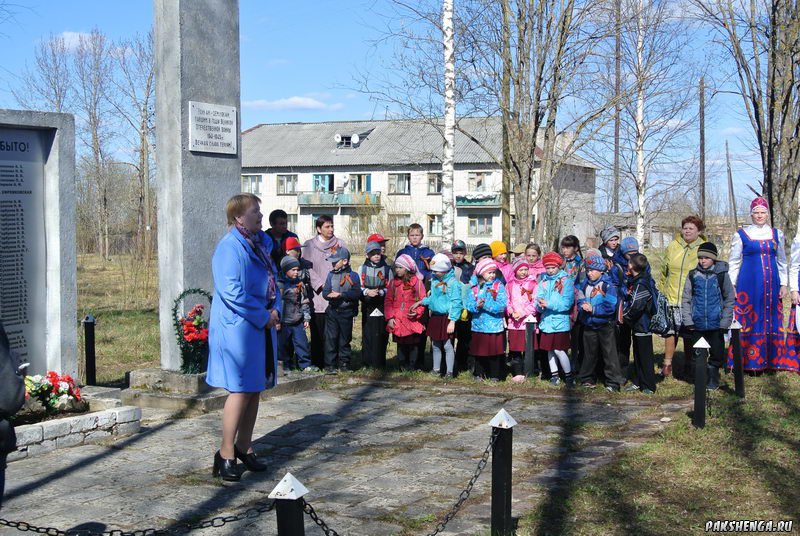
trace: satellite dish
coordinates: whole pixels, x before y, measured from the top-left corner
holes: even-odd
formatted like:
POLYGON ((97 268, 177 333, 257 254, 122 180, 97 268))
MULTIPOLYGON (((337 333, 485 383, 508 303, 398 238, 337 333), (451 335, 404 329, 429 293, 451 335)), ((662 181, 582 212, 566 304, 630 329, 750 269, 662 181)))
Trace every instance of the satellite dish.
POLYGON ((338 144, 339 142, 340 144, 342 140, 342 136, 338 133, 336 133, 334 137, 334 141, 338 144))
POLYGON ((351 143, 354 145, 358 144, 360 140, 360 136, 357 134, 353 134, 351 138, 351 143))

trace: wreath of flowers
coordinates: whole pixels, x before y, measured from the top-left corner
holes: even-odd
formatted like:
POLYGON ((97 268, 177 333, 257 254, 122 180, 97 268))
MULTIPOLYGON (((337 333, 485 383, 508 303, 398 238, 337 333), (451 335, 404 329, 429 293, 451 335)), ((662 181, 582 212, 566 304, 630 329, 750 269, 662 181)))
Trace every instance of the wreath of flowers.
POLYGON ((208 322, 204 316, 205 306, 201 304, 195 304, 186 315, 180 316, 179 311, 182 303, 187 296, 196 295, 202 296, 211 302, 213 296, 207 291, 200 288, 193 288, 182 291, 174 301, 172 312, 175 331, 182 358, 181 371, 186 374, 197 374, 205 371, 207 366, 208 348, 208 322))
POLYGON ((67 374, 60 375, 52 370, 43 375, 26 376, 25 380, 26 398, 32 398, 39 401, 48 413, 54 412, 60 409, 68 409, 78 402, 81 402, 81 394, 80 389, 76 386, 72 377, 67 374))

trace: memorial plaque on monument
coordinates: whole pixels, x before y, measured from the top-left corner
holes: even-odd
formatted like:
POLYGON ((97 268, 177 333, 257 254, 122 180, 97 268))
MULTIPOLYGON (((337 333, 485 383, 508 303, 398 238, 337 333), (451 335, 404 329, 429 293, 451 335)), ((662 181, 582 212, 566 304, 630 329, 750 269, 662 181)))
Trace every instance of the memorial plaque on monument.
POLYGON ((190 151, 230 154, 237 154, 238 129, 237 124, 237 112, 236 107, 189 101, 189 131, 190 151))
POLYGON ((40 131, 19 129, 0 129, 0 316, 12 348, 21 354, 23 361, 31 361, 33 356, 45 356, 45 332, 47 320, 46 285, 44 150, 40 131))

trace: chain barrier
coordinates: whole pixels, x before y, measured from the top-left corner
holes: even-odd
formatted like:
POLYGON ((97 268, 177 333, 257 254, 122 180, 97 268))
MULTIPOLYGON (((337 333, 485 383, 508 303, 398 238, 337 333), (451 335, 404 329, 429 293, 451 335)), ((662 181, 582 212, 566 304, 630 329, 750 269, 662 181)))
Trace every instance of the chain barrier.
POLYGON ((314 522, 314 523, 320 527, 326 536, 340 536, 336 531, 328 527, 326 523, 319 517, 312 506, 303 498, 302 501, 303 510, 314 522))
MULTIPOLYGON (((492 435, 488 444, 484 451, 475 471, 464 490, 460 493, 458 499, 450 510, 437 525, 434 531, 426 536, 435 536, 444 529, 447 524, 453 519, 460 509, 464 502, 468 499, 475 484, 485 468, 491 455, 492 449, 498 437, 498 429, 493 429, 492 435)), ((318 515, 312 506, 304 499, 302 499, 303 510, 322 530, 326 536, 340 536, 337 532, 329 527, 318 515)))
MULTIPOLYGON (((220 526, 245 519, 252 519, 275 509, 276 501, 272 500, 246 509, 238 514, 225 516, 220 516, 194 523, 183 523, 164 529, 158 529, 152 528, 132 531, 114 530, 99 532, 88 530, 69 530, 65 531, 51 527, 38 527, 22 521, 12 521, 0 518, 0 525, 26 532, 31 532, 53 536, 169 536, 187 534, 194 530, 220 526)), ((435 536, 445 528, 458 512, 465 501, 469 498, 475 484, 488 463, 494 445, 498 436, 498 429, 493 429, 491 438, 483 453, 474 473, 450 510, 427 536, 435 536)), ((326 536, 340 536, 337 532, 329 527, 319 516, 311 505, 305 499, 301 499, 303 510, 322 530, 326 536)))
POLYGON ((22 521, 18 522, 0 519, 0 526, 5 526, 25 532, 31 532, 53 536, 171 536, 179 534, 186 534, 194 530, 215 527, 220 527, 226 524, 246 519, 253 519, 263 514, 274 510, 277 501, 273 500, 250 507, 235 515, 220 516, 194 523, 181 523, 165 529, 158 529, 152 528, 132 531, 114 530, 99 532, 88 530, 69 530, 65 531, 50 527, 38 527, 22 521))
POLYGON ((458 499, 451 509, 437 525, 434 531, 426 536, 434 536, 443 530, 450 520, 452 520, 458 512, 463 504, 469 497, 476 482, 485 468, 491 455, 492 448, 496 441, 498 436, 498 429, 493 428, 491 437, 489 443, 485 449, 481 459, 478 463, 476 470, 465 488, 460 494, 458 499))

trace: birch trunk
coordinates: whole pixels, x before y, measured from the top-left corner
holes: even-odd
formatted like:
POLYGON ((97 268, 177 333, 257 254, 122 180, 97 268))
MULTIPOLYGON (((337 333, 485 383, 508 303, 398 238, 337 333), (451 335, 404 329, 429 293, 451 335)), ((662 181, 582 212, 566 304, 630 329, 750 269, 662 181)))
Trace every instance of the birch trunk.
POLYGON ((455 64, 453 14, 453 0, 443 0, 442 30, 443 34, 445 91, 444 96, 444 151, 442 167, 442 244, 452 244, 455 238, 454 221, 454 194, 453 190, 454 168, 455 108, 455 64))
POLYGON ((636 154, 636 173, 635 182, 637 202, 636 213, 636 238, 640 245, 644 246, 647 184, 647 172, 645 166, 645 149, 644 145, 645 135, 645 98, 644 85, 646 77, 643 72, 645 68, 644 47, 645 28, 644 21, 645 0, 640 0, 638 4, 637 45, 636 44, 637 69, 640 73, 637 80, 636 99, 636 114, 635 118, 636 132, 635 150, 636 154))

